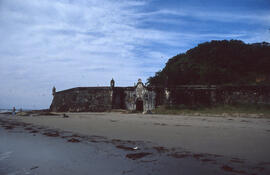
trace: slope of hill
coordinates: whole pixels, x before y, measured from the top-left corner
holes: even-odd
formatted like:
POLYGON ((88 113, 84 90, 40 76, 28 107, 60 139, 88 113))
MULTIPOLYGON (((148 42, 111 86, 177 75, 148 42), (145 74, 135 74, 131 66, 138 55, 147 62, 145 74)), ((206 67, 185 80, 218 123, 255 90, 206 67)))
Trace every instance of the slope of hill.
POLYGON ((201 84, 206 85, 210 84, 221 85, 241 85, 270 84, 270 44, 265 42, 250 44, 246 44, 239 40, 224 40, 220 41, 213 41, 200 44, 196 47, 189 50, 185 53, 179 54, 168 60, 165 67, 160 72, 156 72, 155 76, 148 78, 148 84, 152 86, 172 87, 180 85, 201 84))

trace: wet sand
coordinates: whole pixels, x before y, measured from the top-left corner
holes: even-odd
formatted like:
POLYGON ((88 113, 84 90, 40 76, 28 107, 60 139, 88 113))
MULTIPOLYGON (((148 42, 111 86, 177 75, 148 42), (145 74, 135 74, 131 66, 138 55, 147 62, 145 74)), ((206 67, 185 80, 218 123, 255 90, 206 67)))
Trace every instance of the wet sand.
POLYGON ((0 172, 9 172, 5 165, 9 165, 9 158, 4 157, 10 154, 14 156, 10 161, 17 162, 15 167, 21 171, 34 172, 44 174, 49 173, 41 168, 46 162, 53 161, 47 167, 58 174, 69 174, 76 171, 80 174, 106 174, 177 174, 181 173, 188 174, 269 174, 270 158, 269 154, 270 140, 270 119, 242 118, 201 117, 181 116, 151 115, 107 113, 80 113, 75 114, 69 113, 67 119, 60 116, 13 117, 5 115, 0 115, 0 172), (97 167, 104 165, 106 170, 100 171, 90 164, 97 159, 97 167), (58 154, 51 154, 45 155, 46 150, 58 154), (59 167, 69 165, 67 170, 59 167), (72 162, 76 162, 73 167, 72 162))

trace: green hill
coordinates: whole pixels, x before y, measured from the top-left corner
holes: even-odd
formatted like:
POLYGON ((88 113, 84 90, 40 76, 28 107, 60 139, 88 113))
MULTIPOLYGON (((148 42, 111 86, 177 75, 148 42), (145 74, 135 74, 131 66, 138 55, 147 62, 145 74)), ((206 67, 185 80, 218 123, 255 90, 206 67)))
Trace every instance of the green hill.
POLYGON ((220 41, 213 41, 200 44, 196 47, 189 50, 185 53, 177 55, 170 59, 168 61, 163 69, 148 79, 148 84, 152 86, 172 87, 180 85, 186 85, 197 84, 206 85, 210 84, 219 85, 242 85, 265 84, 270 84, 270 44, 265 42, 250 44, 246 44, 239 40, 224 40, 220 41))

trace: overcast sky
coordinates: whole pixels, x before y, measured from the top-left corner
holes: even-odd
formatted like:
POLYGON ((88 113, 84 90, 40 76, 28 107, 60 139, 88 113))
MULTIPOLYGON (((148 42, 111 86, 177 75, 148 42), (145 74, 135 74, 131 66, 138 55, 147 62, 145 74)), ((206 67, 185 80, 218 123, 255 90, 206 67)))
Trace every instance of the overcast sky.
POLYGON ((128 0, 0 0, 0 108, 10 108, 14 106, 18 108, 48 108, 52 100, 51 89, 55 84, 57 91, 80 86, 108 86, 112 77, 116 80, 116 86, 134 85, 139 77, 145 82, 149 76, 153 76, 155 72, 163 68, 167 60, 174 55, 184 52, 202 42, 214 40, 233 39, 240 39, 248 43, 265 41, 270 42, 270 0, 264 0, 128 0))

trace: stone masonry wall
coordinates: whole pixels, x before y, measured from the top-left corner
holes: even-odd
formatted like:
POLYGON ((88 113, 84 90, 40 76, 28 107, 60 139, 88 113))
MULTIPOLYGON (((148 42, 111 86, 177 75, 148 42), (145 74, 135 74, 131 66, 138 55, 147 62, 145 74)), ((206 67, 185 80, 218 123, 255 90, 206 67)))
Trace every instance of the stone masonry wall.
POLYGON ((270 105, 270 86, 238 86, 232 87, 234 86, 230 86, 226 87, 221 87, 217 89, 215 95, 215 99, 216 103, 231 104, 236 104, 234 103, 243 104, 255 104, 260 105, 258 104, 270 105))
POLYGON ((155 92, 143 86, 135 86, 137 87, 129 88, 125 88, 124 94, 125 92, 125 97, 124 102, 125 100, 125 105, 126 109, 131 111, 136 110, 136 107, 138 100, 142 101, 143 109, 142 109, 144 112, 155 109, 155 101, 156 103, 155 96, 155 92))
POLYGON ((112 109, 112 96, 113 90, 109 87, 81 87, 77 88, 69 89, 67 90, 54 93, 54 97, 52 103, 50 107, 51 111, 58 112, 76 112, 93 111, 98 112, 110 110, 112 109))
POLYGON ((257 85, 251 86, 208 86, 200 85, 194 86, 182 86, 171 88, 166 91, 166 90, 161 91, 160 89, 158 92, 157 99, 155 100, 160 101, 160 105, 164 104, 171 105, 179 105, 181 104, 189 106, 199 106, 203 105, 209 106, 221 104, 243 104, 270 105, 270 86, 255 86, 257 85), (166 93, 169 94, 169 98, 166 100, 166 93))

